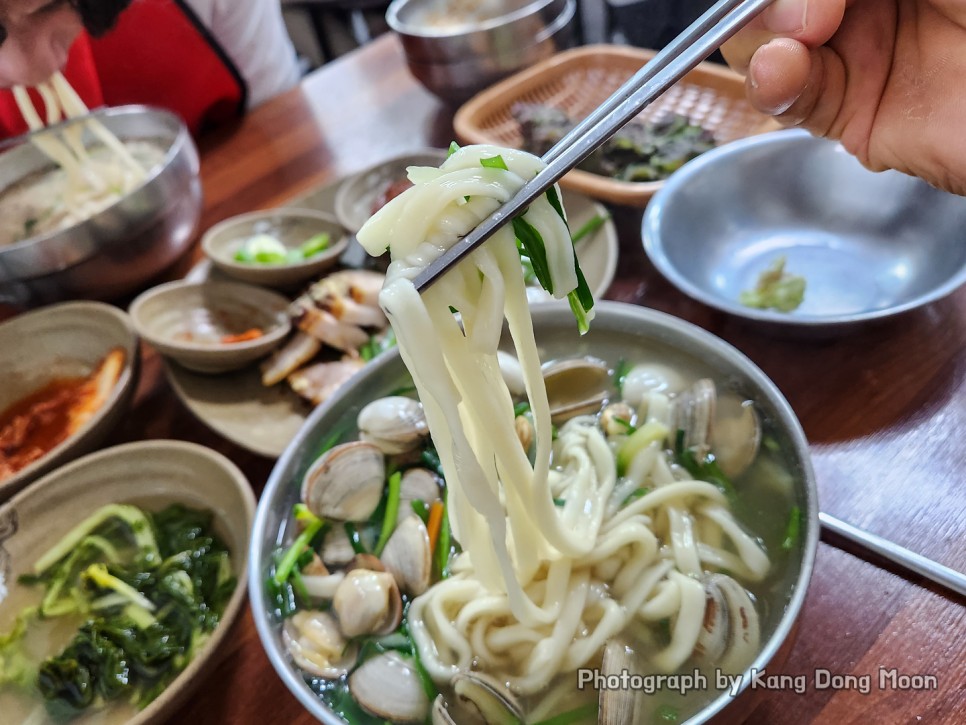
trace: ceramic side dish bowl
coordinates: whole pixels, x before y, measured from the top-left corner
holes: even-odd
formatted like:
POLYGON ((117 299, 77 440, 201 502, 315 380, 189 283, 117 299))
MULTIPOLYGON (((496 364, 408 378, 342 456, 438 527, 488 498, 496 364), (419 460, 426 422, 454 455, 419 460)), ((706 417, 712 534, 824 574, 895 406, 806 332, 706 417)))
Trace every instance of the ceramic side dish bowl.
POLYGON ((394 190, 400 191, 408 185, 406 174, 407 168, 411 166, 429 166, 438 167, 447 157, 447 150, 426 148, 395 156, 373 165, 345 179, 339 187, 335 197, 335 213, 342 224, 353 233, 357 232, 382 204, 389 200, 387 196, 394 190))
MULTIPOLYGON (((138 367, 138 340, 128 315, 115 307, 100 302, 71 302, 44 308, 18 316, 0 324, 0 416, 6 418, 16 413, 24 400, 64 380, 89 377, 112 350, 120 350, 120 368, 116 380, 103 397, 103 401, 85 423, 72 434, 40 457, 6 477, 0 476, 0 500, 4 500, 55 467, 95 448, 124 415, 134 391, 138 367)), ((0 456, 0 474, 4 468, 2 461, 12 450, 7 448, 0 456)))
MULTIPOLYGON (((0 631, 8 632, 19 610, 34 601, 35 594, 16 580, 19 575, 33 571, 34 564, 66 531, 107 504, 133 504, 147 511, 158 511, 172 504, 212 511, 214 532, 229 549, 232 573, 238 580, 216 628, 187 666, 148 707, 140 711, 131 708, 125 721, 133 725, 162 722, 189 694, 216 662, 217 654, 245 602, 247 554, 255 501, 249 482, 237 467, 222 455, 204 447, 188 442, 155 440, 122 445, 91 454, 53 472, 0 507, 0 613, 0 631)), ((18 704, 7 701, 3 708, 13 708, 18 704)), ((0 704, 11 693, 0 693, 0 704)))
MULTIPOLYGON (((803 604, 814 561, 819 535, 817 490, 805 436, 788 403, 765 374, 735 348, 695 326, 673 317, 636 306, 602 301, 588 334, 578 336, 571 310, 555 304, 536 305, 531 309, 538 348, 544 361, 562 357, 592 356, 618 367, 622 361, 660 361, 713 379, 721 390, 729 390, 754 401, 770 443, 768 461, 777 465, 769 473, 748 471, 734 480, 737 488, 745 487, 746 524, 766 541, 781 542, 785 535, 790 503, 792 515, 800 514, 800 532, 792 546, 768 545, 772 560, 781 564, 760 591, 762 624, 760 642, 750 668, 779 667, 794 641, 794 625, 803 604)), ((344 722, 309 686, 309 678, 292 663, 266 584, 277 546, 287 546, 296 535, 291 516, 292 506, 300 500, 300 482, 321 453, 340 440, 355 440, 356 421, 361 409, 370 402, 412 384, 397 350, 378 357, 323 405, 317 408, 276 465, 259 502, 253 534, 249 574, 249 589, 254 620, 264 647, 280 678, 312 715, 330 725, 344 722)), ((681 714, 692 722, 702 722, 724 711, 726 717, 742 712, 749 699, 711 688, 698 703, 691 702, 681 714)), ((750 680, 747 670, 742 680, 745 690, 750 680)))
POLYGON ((140 335, 163 354, 189 369, 206 373, 217 373, 241 368, 265 356, 285 338, 291 327, 286 311, 289 303, 287 298, 263 288, 234 282, 212 282, 198 283, 175 281, 148 290, 133 301, 129 309, 132 321, 140 335))
POLYGON ((326 213, 310 209, 286 208, 252 212, 229 218, 210 228, 202 238, 202 249, 216 267, 237 280, 277 288, 290 288, 313 279, 336 264, 348 241, 346 229, 337 219, 326 213), (300 259, 293 259, 283 262, 264 263, 240 261, 236 256, 256 236, 265 235, 274 239, 289 251, 297 252, 299 248, 321 233, 328 236, 327 246, 322 250, 300 259))
POLYGON ((645 213, 642 234, 646 253, 660 272, 685 294, 708 305, 748 320, 787 328, 844 329, 856 323, 888 317, 935 301, 966 282, 966 198, 940 191, 918 179, 893 171, 871 173, 837 143, 813 137, 805 131, 779 131, 735 142, 702 155, 675 173, 655 196, 645 213), (792 312, 747 307, 739 302, 741 292, 755 288, 762 272, 784 256, 786 272, 806 279, 802 304, 792 312))

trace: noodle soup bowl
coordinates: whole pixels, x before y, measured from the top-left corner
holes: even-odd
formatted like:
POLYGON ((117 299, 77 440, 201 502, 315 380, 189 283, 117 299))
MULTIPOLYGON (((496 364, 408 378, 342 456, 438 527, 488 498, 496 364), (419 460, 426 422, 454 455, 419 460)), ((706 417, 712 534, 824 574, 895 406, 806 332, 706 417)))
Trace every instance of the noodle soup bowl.
MULTIPOLYGON (((98 110, 90 114, 123 142, 146 141, 157 145, 163 156, 138 186, 102 210, 62 230, 41 234, 0 247, 0 306, 22 309, 64 299, 117 299, 135 291, 179 258, 190 247, 200 215, 202 195, 198 152, 184 123, 174 113, 144 106, 125 106, 98 110)), ((12 148, 0 154, 0 193, 31 176, 54 168, 48 158, 30 141, 32 134, 14 139, 12 148)), ((67 122, 64 126, 83 123, 87 116, 67 122)), ((93 141, 89 131, 85 131, 85 144, 93 141)))
MULTIPOLYGON (((734 512, 744 527, 762 538, 773 561, 771 572, 754 590, 761 619, 761 643, 738 685, 745 694, 736 699, 724 688, 716 688, 715 671, 707 669, 708 689, 692 693, 691 699, 677 705, 682 720, 702 722, 720 714, 725 720, 740 719, 755 698, 748 688, 751 668, 780 667, 793 644, 794 630, 812 571, 819 535, 817 491, 805 436, 792 411, 774 384, 748 359, 725 342, 680 319, 636 306, 601 302, 589 333, 580 337, 570 311, 552 303, 531 308, 537 343, 543 361, 590 355, 617 369, 624 360, 658 360, 687 371, 690 376, 712 378, 720 390, 731 390, 752 401, 760 417, 771 458, 769 470, 751 469, 733 481, 738 494, 734 512), (790 512, 798 518, 800 530, 788 550, 782 548, 790 512)), ((344 720, 318 697, 287 651, 277 613, 266 584, 278 549, 289 546, 298 530, 290 512, 300 496, 300 483, 313 462, 336 441, 356 439, 356 419, 361 409, 369 402, 411 385, 411 379, 397 351, 380 356, 315 412, 278 461, 257 508, 250 555, 249 592, 254 620, 264 647, 280 678, 318 720, 333 725, 344 720)), ((576 689, 577 673, 561 675, 573 678, 571 690, 576 689)), ((691 663, 684 663, 680 671, 693 672, 691 663)), ((503 347, 510 350, 508 336, 504 334, 503 347)))

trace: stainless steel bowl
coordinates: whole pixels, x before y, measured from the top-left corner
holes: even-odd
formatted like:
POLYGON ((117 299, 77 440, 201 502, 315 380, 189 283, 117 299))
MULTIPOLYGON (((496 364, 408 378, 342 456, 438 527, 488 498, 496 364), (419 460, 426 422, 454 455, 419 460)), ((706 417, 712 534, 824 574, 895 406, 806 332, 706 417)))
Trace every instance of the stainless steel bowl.
MULTIPOLYGON (((167 149, 163 164, 152 172, 143 185, 103 211, 70 228, 0 248, 0 304, 22 309, 59 300, 80 298, 111 299, 131 293, 177 259, 189 246, 199 219, 202 199, 197 150, 184 123, 171 112, 142 106, 124 106, 97 111, 94 115, 122 140, 140 139, 157 140, 167 149)), ((25 142, 0 155, 0 190, 29 175, 51 166, 49 159, 30 142, 25 142)))
POLYGON ((577 0, 510 0, 503 2, 480 0, 458 3, 441 0, 393 0, 387 11, 387 22, 401 37, 410 71, 426 88, 445 101, 458 105, 493 83, 573 45, 575 41, 574 24, 577 0))
MULTIPOLYGON (((619 360, 658 354, 670 360, 678 360, 754 399, 776 441, 786 453, 793 501, 803 513, 800 550, 790 550, 784 576, 770 585, 765 608, 761 650, 740 683, 747 690, 752 669, 762 670, 770 661, 778 670, 793 641, 793 628, 802 606, 817 550, 819 532, 817 490, 805 436, 788 403, 766 375, 738 350, 707 332, 678 318, 637 306, 601 301, 589 334, 579 337, 570 309, 551 303, 531 307, 537 342, 544 358, 590 354, 614 364, 619 360)), ((335 431, 353 432, 358 411, 368 402, 412 383, 397 351, 380 356, 322 406, 316 409, 274 467, 257 508, 249 560, 249 589, 252 612, 261 642, 282 681, 314 717, 330 725, 344 722, 311 691, 285 651, 278 623, 273 619, 264 586, 275 548, 291 541, 290 514, 299 497, 301 478, 335 431)), ((718 691, 688 722, 703 722, 727 707, 730 715, 747 706, 750 698, 740 697, 738 704, 727 691, 718 691)), ((760 509, 754 523, 785 530, 786 514, 773 511, 762 501, 756 502, 760 509)))
POLYGON ((674 174, 652 200, 644 215, 642 234, 646 252, 659 271, 685 294, 710 306, 759 323, 834 332, 868 320, 887 317, 937 300, 966 282, 966 199, 940 191, 920 180, 894 171, 875 173, 867 170, 837 143, 813 137, 804 131, 778 131, 731 143, 703 155, 674 174), (806 278, 804 301, 794 312, 754 309, 738 303, 740 291, 754 288, 761 272, 782 254, 787 258, 786 271, 806 278))

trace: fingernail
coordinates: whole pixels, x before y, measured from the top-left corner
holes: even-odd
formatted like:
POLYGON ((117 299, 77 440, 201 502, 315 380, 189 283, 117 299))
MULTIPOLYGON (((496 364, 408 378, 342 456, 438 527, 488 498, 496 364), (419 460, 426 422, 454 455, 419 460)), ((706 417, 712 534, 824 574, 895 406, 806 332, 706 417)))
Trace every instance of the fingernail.
POLYGON ((808 0, 777 0, 763 13, 763 22, 767 29, 773 32, 781 34, 792 34, 802 32, 806 26, 808 0))

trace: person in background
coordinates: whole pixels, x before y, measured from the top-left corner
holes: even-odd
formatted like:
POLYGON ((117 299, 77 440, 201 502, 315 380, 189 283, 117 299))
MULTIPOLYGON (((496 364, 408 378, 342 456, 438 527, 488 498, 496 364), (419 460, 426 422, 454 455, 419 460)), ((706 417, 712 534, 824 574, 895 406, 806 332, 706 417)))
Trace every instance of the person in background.
POLYGON ((0 0, 0 138, 28 130, 8 88, 17 85, 34 86, 60 70, 90 108, 138 103, 163 107, 178 113, 196 135, 236 117, 278 93, 295 86, 299 76, 295 53, 284 26, 278 0, 0 0))
POLYGON ((866 166, 874 170, 895 169, 920 177, 937 187, 966 196, 966 135, 962 126, 966 111, 966 3, 953 0, 778 0, 723 47, 724 56, 734 69, 747 74, 747 95, 753 105, 789 126, 801 126, 820 136, 837 139, 866 166))

